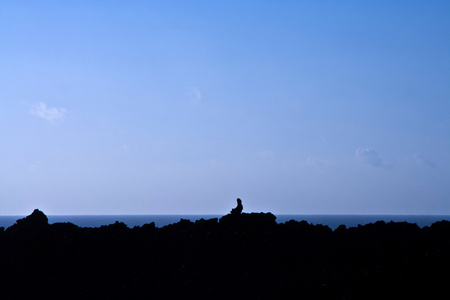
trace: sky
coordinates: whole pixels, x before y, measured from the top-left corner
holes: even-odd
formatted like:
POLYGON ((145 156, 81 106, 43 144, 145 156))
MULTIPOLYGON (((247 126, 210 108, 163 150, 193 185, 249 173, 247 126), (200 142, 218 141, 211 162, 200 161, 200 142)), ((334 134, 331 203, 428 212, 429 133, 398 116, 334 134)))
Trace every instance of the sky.
POLYGON ((25 215, 38 208, 50 215, 103 214, 227 214, 235 205, 237 196, 243 200, 244 212, 272 212, 276 214, 450 214, 450 1, 66 1, 16 1, 2 0, 0 8, 0 215, 25 215))

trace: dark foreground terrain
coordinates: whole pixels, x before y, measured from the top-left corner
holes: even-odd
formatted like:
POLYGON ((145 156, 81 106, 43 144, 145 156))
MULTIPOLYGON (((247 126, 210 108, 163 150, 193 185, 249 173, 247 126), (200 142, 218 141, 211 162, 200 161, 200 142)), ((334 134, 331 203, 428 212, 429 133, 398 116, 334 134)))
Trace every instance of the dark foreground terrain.
POLYGON ((132 228, 120 223, 94 228, 81 228, 69 223, 48 224, 47 216, 36 209, 32 214, 6 229, 0 227, 0 299, 442 299, 447 298, 450 281, 450 222, 443 221, 424 228, 408 223, 379 222, 353 228, 338 227, 334 232, 329 227, 293 221, 277 225, 274 215, 260 213, 228 215, 220 219, 200 220, 194 223, 186 220, 161 228, 156 228, 154 223, 132 228))

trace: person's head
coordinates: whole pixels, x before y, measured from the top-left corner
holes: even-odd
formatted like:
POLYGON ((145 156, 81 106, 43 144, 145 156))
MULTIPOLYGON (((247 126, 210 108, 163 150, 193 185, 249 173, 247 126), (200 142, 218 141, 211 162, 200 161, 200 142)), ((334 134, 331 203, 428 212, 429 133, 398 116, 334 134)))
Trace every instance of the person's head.
POLYGON ((240 205, 242 202, 240 198, 237 198, 237 201, 240 205))

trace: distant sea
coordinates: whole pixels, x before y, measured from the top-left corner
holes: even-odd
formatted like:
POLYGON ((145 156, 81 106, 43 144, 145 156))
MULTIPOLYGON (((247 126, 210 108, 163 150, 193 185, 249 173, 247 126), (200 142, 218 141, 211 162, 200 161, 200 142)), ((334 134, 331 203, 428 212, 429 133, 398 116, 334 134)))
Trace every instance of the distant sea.
MULTIPOLYGON (((304 220, 315 225, 320 224, 329 226, 333 230, 342 224, 348 227, 355 227, 359 225, 363 225, 381 220, 387 222, 393 221, 400 222, 416 223, 419 227, 429 226, 433 223, 438 221, 445 220, 450 221, 450 215, 291 215, 282 214, 276 215, 278 223, 284 223, 290 220, 300 221, 304 220)), ((157 227, 161 227, 178 222, 182 219, 187 219, 193 222, 200 219, 220 218, 224 215, 49 215, 48 218, 50 224, 57 223, 69 222, 81 227, 98 227, 111 224, 117 221, 125 223, 128 227, 141 226, 144 224, 154 222, 157 227)), ((19 219, 26 217, 24 216, 0 216, 0 227, 10 227, 19 219)))

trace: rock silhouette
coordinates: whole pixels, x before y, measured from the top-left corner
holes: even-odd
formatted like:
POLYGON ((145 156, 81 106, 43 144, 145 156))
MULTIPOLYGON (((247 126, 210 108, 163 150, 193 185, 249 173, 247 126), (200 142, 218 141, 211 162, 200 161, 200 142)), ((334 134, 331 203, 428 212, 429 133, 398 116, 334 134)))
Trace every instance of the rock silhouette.
POLYGON ((47 216, 41 211, 39 209, 35 209, 30 215, 24 218, 20 219, 17 220, 15 224, 7 229, 7 231, 33 232, 38 232, 47 229, 49 225, 47 216))
POLYGON ((416 224, 383 222, 348 228, 341 226, 334 231, 325 226, 293 221, 277 224, 272 213, 251 213, 229 214, 219 219, 200 220, 193 222, 185 220, 158 229, 153 223, 131 228, 120 222, 97 228, 82 228, 70 223, 49 224, 43 212, 36 211, 0 233, 0 299, 219 299, 435 299, 446 292, 450 276, 450 221, 437 222, 429 227, 419 228, 416 224))

